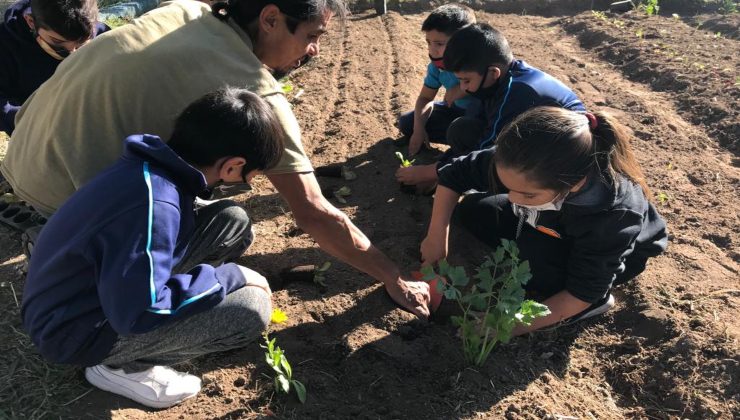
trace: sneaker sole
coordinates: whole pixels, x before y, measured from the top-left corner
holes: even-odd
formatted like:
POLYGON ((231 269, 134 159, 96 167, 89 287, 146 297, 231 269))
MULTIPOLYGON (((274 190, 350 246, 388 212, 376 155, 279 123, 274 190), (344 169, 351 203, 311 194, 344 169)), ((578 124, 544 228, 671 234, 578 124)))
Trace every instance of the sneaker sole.
POLYGON ((166 402, 148 399, 128 388, 117 383, 111 381, 97 371, 97 367, 90 367, 85 369, 85 377, 90 384, 102 390, 118 395, 123 396, 150 408, 156 408, 160 409, 167 408, 177 405, 188 399, 195 397, 198 394, 195 394, 173 402, 166 402))

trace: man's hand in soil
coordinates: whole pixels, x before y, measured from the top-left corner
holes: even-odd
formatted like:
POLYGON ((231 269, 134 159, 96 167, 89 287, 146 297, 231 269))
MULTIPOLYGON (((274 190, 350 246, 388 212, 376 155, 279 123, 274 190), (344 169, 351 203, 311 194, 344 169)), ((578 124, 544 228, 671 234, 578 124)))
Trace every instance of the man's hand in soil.
POLYGON ((427 319, 430 313, 429 308, 430 296, 429 285, 423 281, 416 281, 406 280, 399 278, 394 282, 389 282, 385 284, 386 291, 397 304, 406 309, 421 319, 427 319))
POLYGON ((418 153, 421 149, 425 145, 429 144, 429 140, 428 135, 425 130, 415 130, 411 136, 409 140, 408 157, 410 158, 418 153))
POLYGON ((412 166, 404 168, 402 167, 397 170, 395 175, 398 181, 404 184, 411 185, 416 185, 426 183, 437 182, 437 172, 435 163, 428 165, 422 165, 412 166))

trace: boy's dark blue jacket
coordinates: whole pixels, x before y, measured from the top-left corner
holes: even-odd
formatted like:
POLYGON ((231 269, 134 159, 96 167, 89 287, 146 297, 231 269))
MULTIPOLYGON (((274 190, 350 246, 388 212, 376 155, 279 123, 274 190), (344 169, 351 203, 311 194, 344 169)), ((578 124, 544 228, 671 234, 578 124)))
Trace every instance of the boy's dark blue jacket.
POLYGON ((487 122, 487 127, 478 149, 482 149, 491 146, 495 138, 504 127, 517 116, 534 107, 547 105, 556 106, 575 111, 586 111, 585 106, 573 91, 558 80, 550 75, 536 68, 530 66, 522 60, 514 60, 511 65, 509 71, 500 78, 494 93, 483 101, 479 116, 487 122))
POLYGON ((230 292, 244 286, 245 280, 237 264, 225 264, 218 267, 198 265, 185 274, 173 274, 172 269, 182 258, 194 229, 193 198, 206 187, 204 175, 181 159, 156 136, 138 135, 126 138, 124 154, 116 163, 78 190, 49 220, 35 244, 24 291, 22 311, 24 326, 43 356, 54 362, 90 366, 100 363, 110 352, 118 336, 145 333, 174 320, 187 317, 215 306, 230 292))
MULTIPOLYGON (((606 184, 598 174, 593 174, 579 191, 568 195, 560 211, 539 211, 536 218, 537 232, 564 240, 562 245, 571 247, 567 264, 566 290, 579 299, 593 303, 604 297, 617 277, 624 273, 626 259, 636 257, 643 261, 664 251, 667 245, 666 224, 654 207, 645 197, 640 186, 621 176, 616 187, 606 184)), ((492 190, 489 173, 495 152, 495 147, 471 153, 455 160, 439 169, 439 184, 461 194, 471 189, 483 192, 492 190)), ((507 193, 503 185, 496 184, 498 193, 507 193)))
MULTIPOLYGON (((31 30, 23 17, 24 13, 29 12, 31 0, 20 0, 9 7, 5 12, 4 22, 0 26, 0 131, 12 132, 14 128, 14 118, 23 103, 33 92, 53 74, 60 61, 50 56, 38 45, 31 30)), ((109 27, 102 23, 97 23, 94 36, 107 31, 109 27)))

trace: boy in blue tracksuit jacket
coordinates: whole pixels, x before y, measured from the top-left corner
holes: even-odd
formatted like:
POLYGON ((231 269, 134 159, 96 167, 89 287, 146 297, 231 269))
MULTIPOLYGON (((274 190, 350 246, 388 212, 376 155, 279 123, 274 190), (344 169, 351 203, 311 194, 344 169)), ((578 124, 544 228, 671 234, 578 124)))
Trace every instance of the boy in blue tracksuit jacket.
POLYGON ((35 0, 19 0, 5 11, 4 21, 0 26, 0 130, 11 134, 14 128, 14 118, 23 103, 42 83, 49 79, 63 59, 92 38, 110 29, 106 24, 98 22, 98 9, 96 0, 47 1, 35 0))
POLYGON ((275 114, 265 101, 244 89, 222 89, 197 100, 180 115, 168 145, 156 136, 135 135, 125 139, 123 156, 113 165, 81 188, 51 217, 38 238, 32 254, 23 299, 22 314, 25 328, 43 356, 53 362, 85 366, 87 380, 101 389, 124 395, 150 407, 168 407, 194 395, 200 390, 200 379, 171 369, 170 365, 207 353, 243 346, 262 331, 270 318, 270 290, 264 278, 243 266, 222 262, 240 257, 252 241, 251 225, 244 210, 231 201, 219 201, 194 211, 195 197, 224 182, 246 182, 259 171, 275 166, 282 154, 284 133, 275 114))
POLYGON ((398 169, 396 176, 400 182, 411 185, 437 184, 437 168, 447 163, 453 158, 465 155, 473 151, 491 147, 496 137, 507 124, 519 115, 536 106, 556 106, 575 111, 586 111, 584 105, 574 92, 554 77, 519 60, 515 60, 508 42, 502 33, 485 23, 477 23, 462 28, 450 38, 444 53, 444 67, 459 79, 461 88, 478 101, 479 109, 470 109, 466 115, 457 119, 450 124, 447 134, 447 143, 451 146, 436 165, 426 165, 398 169))

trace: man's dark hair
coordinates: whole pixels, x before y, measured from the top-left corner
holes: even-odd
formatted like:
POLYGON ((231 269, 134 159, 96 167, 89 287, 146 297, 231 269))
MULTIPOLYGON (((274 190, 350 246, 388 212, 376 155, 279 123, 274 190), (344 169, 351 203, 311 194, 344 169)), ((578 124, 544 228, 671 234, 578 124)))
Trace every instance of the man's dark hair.
POLYGON ((80 41, 89 39, 93 35, 98 16, 98 8, 96 0, 31 0, 31 11, 34 21, 34 25, 37 30, 42 28, 56 32, 69 41, 80 41))
POLYGON ((437 8, 431 12, 423 22, 421 30, 424 32, 435 30, 450 36, 463 27, 467 25, 475 23, 475 17, 473 11, 467 7, 455 4, 447 4, 437 8))
POLYGON ((216 3, 212 7, 214 15, 222 20, 231 17, 243 28, 258 18, 263 8, 271 4, 276 6, 288 17, 287 22, 288 28, 293 34, 300 23, 321 19, 326 13, 332 13, 342 21, 346 18, 347 10, 344 0, 227 0, 229 1, 216 3))
POLYGON ((247 162, 242 172, 244 176, 252 170, 263 170, 272 168, 280 161, 284 148, 284 132, 278 118, 268 103, 257 95, 245 89, 233 88, 223 88, 206 95, 189 105, 176 120, 174 131, 168 144, 181 158, 190 164, 199 167, 210 166, 223 157, 243 157, 247 162))
POLYGON ((474 71, 483 75, 490 65, 508 66, 514 58, 508 42, 502 33, 486 23, 478 23, 470 25, 459 30, 448 41, 444 54, 444 66, 447 71, 455 72, 464 71, 474 71))

